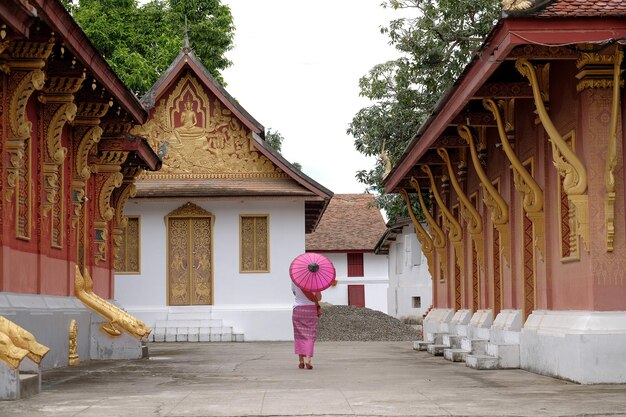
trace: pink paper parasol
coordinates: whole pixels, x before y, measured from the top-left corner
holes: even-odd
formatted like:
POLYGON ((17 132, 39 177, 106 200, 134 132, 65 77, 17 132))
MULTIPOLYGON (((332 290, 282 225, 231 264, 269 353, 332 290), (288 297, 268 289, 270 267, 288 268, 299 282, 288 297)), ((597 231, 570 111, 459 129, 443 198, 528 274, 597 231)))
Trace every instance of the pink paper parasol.
POLYGON ((334 280, 336 275, 335 269, 330 260, 320 254, 309 252, 297 256, 292 262, 289 269, 289 273, 292 280, 297 286, 303 290, 313 292, 321 291, 330 287, 334 280))

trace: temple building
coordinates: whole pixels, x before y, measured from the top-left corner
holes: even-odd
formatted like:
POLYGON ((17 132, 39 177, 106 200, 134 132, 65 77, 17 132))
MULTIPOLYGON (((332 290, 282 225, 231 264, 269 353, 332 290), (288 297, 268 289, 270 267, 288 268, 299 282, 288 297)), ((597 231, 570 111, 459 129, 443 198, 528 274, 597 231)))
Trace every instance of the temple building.
POLYGON ((139 358, 143 353, 142 345, 150 331, 142 322, 107 300, 114 298, 114 264, 120 248, 115 237, 126 225, 122 207, 133 192, 135 177, 143 172, 160 169, 161 160, 143 138, 129 132, 134 125, 145 123, 148 115, 141 104, 112 71, 59 1, 53 0, 3 0, 0 5, 0 228, 0 395, 2 399, 19 398, 21 390, 31 392, 39 390, 41 369, 71 365, 88 359, 139 358))
POLYGON ((626 361, 622 360, 626 342, 626 224, 624 167, 623 44, 626 34, 626 3, 613 1, 538 0, 534 1, 504 1, 502 15, 474 57, 422 127, 385 180, 385 188, 420 206, 429 226, 428 232, 415 220, 416 233, 433 277, 433 308, 424 323, 426 340, 415 347, 479 369, 518 368, 583 383, 626 383, 626 361))
MULTIPOLYGON (((400 217, 393 222, 387 224, 387 228, 376 244, 375 251, 376 255, 388 255, 388 272, 389 282, 387 293, 388 314, 399 319, 410 318, 416 319, 421 318, 428 312, 432 305, 432 280, 424 254, 416 237, 414 226, 411 217, 400 217)), ((422 222, 422 227, 428 229, 427 225, 422 222)))
POLYGON ((137 181, 136 194, 125 207, 129 225, 116 237, 120 243, 120 256, 116 265, 115 297, 126 310, 155 328, 150 340, 172 342, 278 340, 293 339, 291 316, 293 300, 288 272, 291 261, 305 250, 305 235, 315 229, 333 193, 302 173, 269 146, 264 139, 264 127, 233 99, 198 60, 185 42, 183 50, 142 100, 149 113, 148 122, 135 124, 130 133, 146 137, 154 150, 164 160, 161 171, 141 173, 137 181))
POLYGON ((318 226, 314 232, 306 236, 306 251, 322 254, 332 262, 336 271, 336 285, 323 292, 323 301, 336 305, 351 305, 359 307, 365 307, 387 313, 388 309, 387 292, 389 282, 388 275, 388 256, 375 253, 375 247, 378 240, 385 231, 386 227, 380 209, 377 207, 374 194, 338 194, 333 197, 318 226))

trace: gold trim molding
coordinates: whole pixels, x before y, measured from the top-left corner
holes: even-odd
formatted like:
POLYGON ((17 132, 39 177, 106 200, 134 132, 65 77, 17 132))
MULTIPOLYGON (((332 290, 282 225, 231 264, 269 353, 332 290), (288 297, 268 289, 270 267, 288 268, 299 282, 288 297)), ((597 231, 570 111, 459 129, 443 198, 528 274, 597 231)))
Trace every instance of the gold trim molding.
POLYGON ((502 11, 517 11, 530 9, 534 4, 534 2, 530 0, 501 0, 502 11))
POLYGON ((611 107, 611 111, 610 128, 607 149, 607 156, 605 172, 605 184, 607 193, 605 199, 605 218, 606 240, 606 252, 613 252, 614 248, 615 224, 615 211, 616 185, 615 172, 618 160, 617 155, 617 133, 620 106, 621 66, 623 58, 623 51, 617 49, 614 57, 613 76, 613 91, 611 107))
MULTIPOLYGON (((0 335, 3 335, 7 337, 15 347, 26 351, 25 355, 35 363, 39 365, 43 358, 50 350, 48 347, 37 342, 35 338, 32 334, 21 327, 2 316, 0 316, 0 335)), ((11 360, 10 362, 17 358, 13 355, 6 358, 11 360)), ((17 353, 21 353, 14 349, 12 349, 12 353, 17 353)), ((4 352, 0 351, 0 358, 2 358, 4 352)), ((11 353, 8 350, 6 353, 11 353)))
POLYGON ((500 241, 504 256, 509 266, 510 264, 510 255, 511 251, 510 246, 509 221, 509 208, 506 202, 495 188, 487 176, 481 164, 475 143, 473 135, 469 127, 465 125, 459 125, 457 129, 459 136, 465 140, 469 145, 471 157, 475 170, 481 182, 481 186, 483 190, 482 196, 485 204, 489 209, 491 213, 492 224, 500 234, 500 241))
MULTIPOLYGON (((541 255, 542 259, 545 255, 545 236, 543 204, 543 192, 541 188, 534 178, 532 174, 527 171, 517 156, 509 141, 505 126, 500 111, 501 109, 506 110, 508 106, 506 102, 500 100, 497 105, 493 99, 484 99, 483 106, 493 114, 497 124, 497 128, 502 147, 508 159, 512 166, 514 183, 516 190, 523 196, 522 203, 523 208, 533 225, 534 246, 538 249, 541 255)), ((510 115, 509 113, 509 125, 514 126, 510 115)))
POLYGON ((123 182, 123 174, 120 172, 115 172, 106 179, 99 193, 98 204, 100 215, 103 220, 107 222, 113 219, 116 210, 111 205, 111 197, 115 189, 121 187, 123 182))
POLYGON ((452 166, 448 152, 445 148, 439 148, 436 150, 445 163, 447 167, 451 183, 461 203, 460 208, 460 214, 467 224, 468 230, 475 247, 478 257, 478 261, 481 269, 484 269, 483 254, 483 223, 482 218, 463 190, 456 177, 456 175, 452 166))
POLYGON ((584 242, 586 250, 589 251, 589 205, 587 192, 587 174, 586 169, 582 162, 567 144, 554 125, 541 99, 535 68, 527 59, 520 59, 516 61, 516 69, 528 79, 532 87, 536 109, 540 120, 549 137, 552 147, 553 162, 559 174, 564 177, 563 188, 574 207, 577 225, 577 232, 584 242))
POLYGON ((80 272, 80 268, 76 265, 75 270, 74 292, 77 298, 86 306, 101 315, 109 323, 102 323, 101 330, 111 336, 115 337, 121 335, 121 331, 124 330, 133 336, 140 340, 147 337, 151 331, 143 322, 116 306, 96 295, 93 291, 93 282, 87 269, 84 270, 84 276, 80 272))
POLYGON ((445 281, 447 260, 446 251, 446 240, 444 232, 439 226, 433 217, 424 201, 421 191, 421 187, 416 179, 412 177, 409 182, 417 192, 421 208, 433 237, 432 240, 434 248, 438 256, 441 272, 442 272, 441 276, 445 281))
POLYGON ((461 275, 464 276, 464 262, 463 239, 463 231, 461 226, 446 206, 437 187, 431 170, 428 165, 421 165, 421 171, 427 174, 430 180, 431 190, 443 216, 443 227, 448 230, 448 236, 452 243, 455 255, 455 260, 461 271, 461 275))
POLYGON ((427 260, 429 271, 431 276, 435 276, 434 261, 433 248, 434 250, 432 239, 418 220, 413 211, 409 196, 405 189, 400 189, 399 193, 406 203, 408 213, 414 226, 416 237, 420 244, 423 252, 427 260))

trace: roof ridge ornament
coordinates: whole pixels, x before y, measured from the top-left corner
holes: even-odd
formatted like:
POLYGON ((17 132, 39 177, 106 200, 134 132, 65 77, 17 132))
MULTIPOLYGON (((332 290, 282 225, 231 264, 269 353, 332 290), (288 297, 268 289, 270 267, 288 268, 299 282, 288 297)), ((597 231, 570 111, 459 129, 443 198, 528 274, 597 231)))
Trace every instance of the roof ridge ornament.
POLYGON ((189 39, 189 31, 187 17, 185 14, 184 38, 183 48, 183 52, 187 54, 191 51, 189 39))

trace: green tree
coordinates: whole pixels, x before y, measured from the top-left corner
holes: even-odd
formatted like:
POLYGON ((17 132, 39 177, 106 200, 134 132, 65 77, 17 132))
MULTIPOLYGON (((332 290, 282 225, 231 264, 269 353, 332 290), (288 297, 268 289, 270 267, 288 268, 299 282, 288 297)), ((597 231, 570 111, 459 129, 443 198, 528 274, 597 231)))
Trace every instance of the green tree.
MULTIPOLYGON (((269 128, 265 136, 265 142, 271 147, 279 153, 281 153, 282 149, 282 145, 284 138, 281 133, 277 131, 273 131, 269 128)), ((291 165, 299 171, 302 171, 302 165, 297 162, 292 162, 291 165)))
POLYGON ((270 128, 267 132, 265 136, 265 140, 267 144, 275 150, 280 153, 282 148, 282 144, 284 140, 284 137, 278 131, 274 131, 270 128))
MULTIPOLYGON (((391 43, 399 51, 399 58, 375 66, 359 82, 361 95, 372 100, 373 104, 360 110, 354 117, 347 131, 353 136, 356 149, 367 156, 380 155, 383 149, 392 163, 398 161, 406 147, 433 110, 438 99, 459 75, 497 19, 500 8, 498 0, 386 0, 382 7, 397 9, 409 9, 415 17, 394 20, 380 32, 387 34, 391 43)), ((385 158, 381 158, 372 170, 362 170, 357 173, 357 179, 368 186, 369 190, 381 193, 377 200, 379 206, 387 211, 389 219, 393 221, 399 215, 407 215, 399 196, 384 194, 383 177, 385 170, 385 158)))
POLYGON ((231 63, 224 55, 232 46, 235 29, 230 9, 227 5, 222 5, 220 0, 154 0, 141 5, 135 0, 63 0, 68 9, 90 39, 128 88, 140 95, 146 92, 167 68, 182 48, 186 17, 188 22, 190 45, 194 53, 216 79, 223 82, 219 71, 228 67, 231 63))

